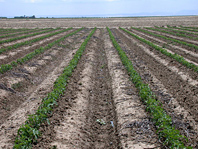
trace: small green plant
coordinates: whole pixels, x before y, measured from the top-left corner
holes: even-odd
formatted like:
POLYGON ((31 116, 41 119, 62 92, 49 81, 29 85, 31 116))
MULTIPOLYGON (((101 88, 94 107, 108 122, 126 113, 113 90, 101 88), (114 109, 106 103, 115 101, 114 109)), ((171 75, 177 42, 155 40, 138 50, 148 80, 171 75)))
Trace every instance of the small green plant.
POLYGON ((95 121, 101 125, 105 125, 106 124, 104 120, 102 119, 98 119, 95 121))
POLYGON ((151 30, 155 31, 159 31, 160 32, 169 34, 178 36, 183 37, 185 37, 191 39, 197 40, 198 38, 197 37, 187 36, 186 33, 188 32, 184 32, 183 34, 183 32, 171 29, 158 28, 156 29, 147 27, 145 28, 151 30), (173 31, 174 32, 166 31, 169 30, 173 31))
MULTIPOLYGON (((28 61, 34 57, 40 54, 49 49, 56 44, 60 43, 62 41, 66 38, 75 34, 83 29, 84 28, 81 28, 77 30, 64 36, 53 42, 48 44, 47 46, 43 47, 41 47, 30 53, 29 53, 23 57, 16 60, 16 62, 14 61, 10 63, 12 64, 4 64, 0 66, 0 73, 4 73, 8 71, 9 70, 11 70, 14 66, 15 68, 18 64, 22 64, 28 61)), ((64 31, 70 30, 68 29, 72 29, 70 28, 65 30, 64 31)), ((61 32, 63 32, 62 30, 61 32)))
POLYGON ((183 34, 194 35, 198 35, 198 33, 190 32, 180 30, 179 31, 177 27, 177 30, 173 29, 169 27, 170 28, 165 28, 157 27, 157 28, 171 31, 177 32, 183 34))
MULTIPOLYGON (((13 148, 16 149, 27 149, 32 148, 32 144, 37 142, 38 137, 41 135, 39 129, 42 123, 47 122, 50 126, 50 123, 48 119, 48 115, 49 116, 52 114, 53 108, 58 103, 56 101, 63 95, 66 88, 67 82, 73 71, 76 67, 78 63, 78 62, 82 55, 85 49, 88 42, 94 33, 96 29, 97 28, 94 28, 87 38, 84 41, 81 45, 81 46, 77 51, 73 58, 70 62, 68 66, 66 67, 65 68, 63 72, 57 79, 54 83, 54 87, 53 91, 48 94, 47 97, 43 98, 41 104, 35 114, 29 115, 27 121, 26 119, 25 125, 22 125, 18 131, 14 146, 13 148)), ((57 41, 57 43, 58 43, 66 38, 68 36, 65 36, 57 41)), ((80 29, 76 31, 75 32, 75 33, 79 31, 80 29)), ((51 47, 52 45, 48 46, 51 47)), ((72 34, 71 32, 70 35, 72 34)))
POLYGON ((196 27, 186 27, 182 26, 178 27, 173 27, 169 26, 167 27, 172 28, 180 30, 185 30, 189 31, 198 32, 198 28, 196 27))
MULTIPOLYGON (((107 28, 110 38, 114 46, 118 53, 123 64, 128 72, 130 79, 134 84, 137 89, 138 89, 142 102, 146 104, 146 109, 150 114, 153 121, 157 129, 157 133, 160 139, 164 140, 163 144, 173 149, 178 148, 178 149, 183 148, 188 148, 190 149, 192 147, 186 147, 183 142, 183 141, 187 141, 187 138, 185 136, 181 135, 180 134, 179 130, 176 130, 172 125, 172 120, 170 116, 164 110, 161 105, 162 105, 157 99, 156 101, 156 97, 147 84, 144 83, 139 75, 134 68, 131 61, 130 61, 125 53, 117 42, 113 35, 108 27, 107 28)), ((122 30, 126 31, 128 31, 122 28, 121 28, 122 30)))
POLYGON ((17 37, 4 40, 2 40, 1 39, 0 44, 5 43, 6 43, 14 41, 21 39, 23 39, 29 37, 30 37, 41 34, 52 31, 55 29, 51 29, 49 30, 40 32, 26 35, 24 36, 17 37))
MULTIPOLYGON (((25 45, 28 45, 38 41, 42 40, 46 38, 48 38, 52 36, 56 35, 69 30, 73 28, 69 28, 67 29, 66 29, 56 32, 45 35, 31 40, 19 43, 17 43, 11 46, 9 46, 5 48, 0 49, 0 54, 9 50, 15 49, 25 45)), ((51 29, 46 31, 41 32, 41 33, 45 33, 50 32, 58 29, 51 29)), ((18 40, 19 38, 19 37, 15 37, 18 38, 18 39, 15 40, 18 40)), ((36 33, 39 34, 40 34, 40 33, 36 33)))
MULTIPOLYGON (((30 30, 23 32, 18 32, 15 34, 9 34, 0 36, 0 38, 12 37, 17 35, 26 34, 30 33, 44 30, 44 29, 36 29, 38 30, 32 29, 34 30, 30 30)), ((46 30, 47 29, 45 29, 45 30, 46 30)))
POLYGON ((179 40, 169 37, 168 37, 161 35, 153 33, 143 29, 139 28, 131 27, 131 28, 145 33, 158 37, 162 38, 166 40, 181 44, 187 46, 191 48, 195 48, 193 49, 198 50, 198 46, 193 44, 192 44, 179 40))
POLYGON ((105 65, 104 63, 101 67, 102 70, 105 66, 105 65))
POLYGON ((142 42, 143 42, 154 48, 155 50, 159 51, 163 54, 174 59, 180 63, 188 68, 189 68, 198 73, 198 66, 197 66, 194 64, 187 61, 181 56, 177 54, 173 54, 162 48, 143 38, 140 37, 132 33, 125 29, 121 28, 119 28, 126 32, 130 35, 134 37, 142 42))

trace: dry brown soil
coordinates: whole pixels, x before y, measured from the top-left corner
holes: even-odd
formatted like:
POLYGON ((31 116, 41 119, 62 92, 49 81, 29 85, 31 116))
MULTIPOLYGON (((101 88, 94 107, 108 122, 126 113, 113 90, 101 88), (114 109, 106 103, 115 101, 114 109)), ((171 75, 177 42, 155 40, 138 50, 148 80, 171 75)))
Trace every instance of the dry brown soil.
POLYGON ((175 25, 180 26, 178 25, 191 26, 197 26, 198 18, 198 16, 179 16, 177 17, 144 17, 124 18, 91 18, 63 19, 30 19, 26 20, 16 19, 1 19, 0 22, 0 28, 36 28, 57 27, 107 27, 105 26, 112 27, 116 27, 123 26, 121 27, 140 26, 158 26, 171 25, 175 25))
MULTIPOLYGON (((24 123, 28 115, 35 113, 42 100, 53 88, 53 83, 62 72, 91 31, 95 26, 99 27, 89 41, 84 52, 67 85, 64 95, 57 101, 58 105, 54 107, 53 112, 50 117, 50 125, 46 123, 42 124, 40 130, 42 134, 37 143, 33 144, 33 148, 79 148, 97 149, 110 148, 110 149, 121 148, 131 149, 168 148, 161 143, 165 140, 158 138, 156 128, 151 120, 151 116, 145 111, 146 107, 141 101, 138 91, 130 80, 127 72, 121 61, 117 52, 112 43, 105 27, 109 26, 115 38, 125 52, 144 82, 148 84, 158 100, 162 103, 164 109, 172 118, 174 127, 180 131, 182 135, 186 136, 189 140, 185 145, 190 145, 194 148, 198 148, 198 77, 197 73, 174 60, 166 56, 147 45, 139 41, 117 27, 144 26, 182 25, 189 26, 197 26, 198 16, 188 17, 162 17, 128 18, 73 19, 45 19, 23 20, 4 19, 0 20, 0 28, 33 28, 37 27, 41 28, 48 27, 78 27, 85 26, 86 28, 76 34, 65 39, 64 41, 32 59, 23 65, 19 65, 10 71, 0 75, 0 148, 6 149, 13 147, 18 128, 24 123)), ((31 47, 25 46, 9 52, 17 52, 18 54, 11 56, 7 53, 0 55, 2 56, 0 64, 8 63, 32 51, 40 46, 44 46, 51 42, 76 29, 72 30, 42 41, 34 43, 31 47), (5 55, 9 57, 3 61, 5 55)), ((188 60, 198 64, 196 49, 190 49, 178 44, 176 45, 170 43, 166 48, 171 52, 176 52, 188 60)), ((152 42, 161 47, 168 42, 167 41, 141 32, 127 29, 135 34, 152 42)))

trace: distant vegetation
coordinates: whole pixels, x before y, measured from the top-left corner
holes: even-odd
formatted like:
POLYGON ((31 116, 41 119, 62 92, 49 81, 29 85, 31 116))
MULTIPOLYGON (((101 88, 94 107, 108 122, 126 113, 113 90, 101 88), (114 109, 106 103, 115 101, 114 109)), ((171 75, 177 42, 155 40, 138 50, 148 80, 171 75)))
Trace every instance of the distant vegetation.
POLYGON ((25 16, 15 16, 14 18, 20 19, 27 18, 34 18, 32 19, 36 18, 35 15, 31 16, 27 16, 23 15, 25 16))

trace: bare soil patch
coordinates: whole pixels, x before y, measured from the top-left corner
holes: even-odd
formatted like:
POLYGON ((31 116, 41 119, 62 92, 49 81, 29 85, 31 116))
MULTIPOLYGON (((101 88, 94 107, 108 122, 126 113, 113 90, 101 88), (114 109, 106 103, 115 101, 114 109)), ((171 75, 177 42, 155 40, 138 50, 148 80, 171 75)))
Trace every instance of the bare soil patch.
MULTIPOLYGON (((40 103, 42 98, 46 96, 51 90, 53 87, 53 83, 58 76, 62 73, 62 71, 72 57, 74 52, 79 48, 83 40, 83 35, 86 35, 87 30, 81 32, 81 34, 75 35, 70 37, 69 36, 70 40, 76 36, 74 43, 70 44, 70 49, 56 46, 54 50, 58 50, 55 55, 51 55, 52 59, 46 59, 42 66, 36 65, 33 66, 37 68, 33 72, 29 72, 30 80, 25 80, 19 83, 23 84, 23 86, 19 86, 16 90, 16 94, 11 94, 9 93, 5 95, 3 99, 6 97, 6 106, 11 107, 9 111, 1 108, 1 112, 5 113, 1 117, 2 121, 1 122, 0 133, 0 137, 3 138, 0 142, 1 146, 7 148, 11 147, 14 141, 9 142, 15 137, 17 130, 25 121, 28 115, 29 114, 33 114, 38 107, 40 103)), ((27 64, 26 68, 30 66, 29 64, 36 64, 39 59, 35 59, 27 64)), ((50 53, 45 52, 44 54, 40 56, 40 60, 45 57, 50 53)), ((27 70, 23 68, 19 68, 12 71, 22 71, 27 70)), ((68 43, 66 38, 65 41, 61 43, 66 46, 68 43)), ((55 53, 52 50, 51 53, 55 53)))
POLYGON ((40 28, 61 27, 101 27, 105 28, 106 26, 111 27, 117 27, 122 26, 120 27, 140 26, 167 26, 165 25, 177 26, 181 25, 186 26, 197 26, 198 18, 198 16, 181 16, 175 17, 177 16, 174 16, 170 17, 141 17, 121 18, 82 18, 73 19, 75 18, 69 19, 30 19, 26 20, 16 19, 2 19, 0 22, 0 28, 40 28))
POLYGON ((69 30, 69 31, 53 36, 37 42, 30 45, 23 46, 16 49, 11 50, 11 51, 6 52, 2 54, 1 53, 2 58, 0 62, 0 65, 10 63, 8 62, 16 61, 17 59, 22 57, 29 53, 30 53, 37 49, 41 47, 45 47, 48 44, 66 35, 67 34, 68 34, 74 31, 75 30, 69 30))
POLYGON ((188 50, 179 46, 173 45, 173 44, 166 41, 162 39, 158 39, 157 37, 154 37, 150 35, 146 35, 145 33, 141 33, 140 31, 132 30, 133 34, 135 34, 142 38, 143 38, 152 42, 163 48, 164 48, 170 51, 170 49, 173 54, 175 53, 179 54, 185 58, 187 58, 187 62, 188 61, 194 62, 195 65, 198 65, 198 54, 194 52, 188 50))
POLYGON ((188 137, 190 141, 188 145, 192 145, 196 147, 198 143, 196 138, 197 134, 197 123, 196 108, 197 108, 196 104, 197 86, 192 87, 188 85, 181 79, 175 74, 166 68, 158 62, 151 57, 148 53, 144 52, 140 46, 143 43, 139 43, 134 39, 126 35, 122 32, 122 34, 114 28, 113 32, 115 36, 118 40, 122 48, 127 54, 127 55, 133 63, 136 69, 140 74, 143 80, 151 86, 153 91, 155 92, 158 98, 164 105, 165 110, 172 116, 174 124, 183 134, 188 137), (174 105, 169 105, 173 99, 179 103, 174 105), (182 115, 182 111, 178 111, 182 109, 181 108, 185 109, 182 115), (189 96, 188 91, 191 91, 190 95, 189 96), (187 118, 187 114, 188 115, 190 119, 187 118), (187 100, 190 99, 192 100, 187 100))

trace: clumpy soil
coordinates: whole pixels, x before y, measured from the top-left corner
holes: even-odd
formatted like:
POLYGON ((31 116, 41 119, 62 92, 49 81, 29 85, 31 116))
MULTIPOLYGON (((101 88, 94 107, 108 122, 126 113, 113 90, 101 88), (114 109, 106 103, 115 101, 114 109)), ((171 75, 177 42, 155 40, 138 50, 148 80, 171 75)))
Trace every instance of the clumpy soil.
POLYGON ((69 81, 64 95, 58 101, 58 106, 54 108, 53 114, 49 118, 51 124, 44 123, 40 129, 43 135, 39 139, 37 144, 34 144, 34 148, 51 148, 55 147, 60 148, 140 148, 152 148, 161 146, 155 133, 155 129, 152 123, 148 118, 147 114, 143 111, 146 109, 142 106, 138 96, 138 92, 132 84, 125 86, 129 80, 126 72, 111 42, 105 29, 97 29, 88 44, 80 60, 69 81), (108 50, 112 50, 114 55, 109 61, 108 50), (117 84, 113 74, 118 77, 120 76, 118 84, 117 84), (112 60, 113 68, 110 70, 111 65, 107 64, 112 60), (110 49, 104 45, 106 44, 110 44, 110 49), (122 101, 122 98, 127 99, 122 101))

